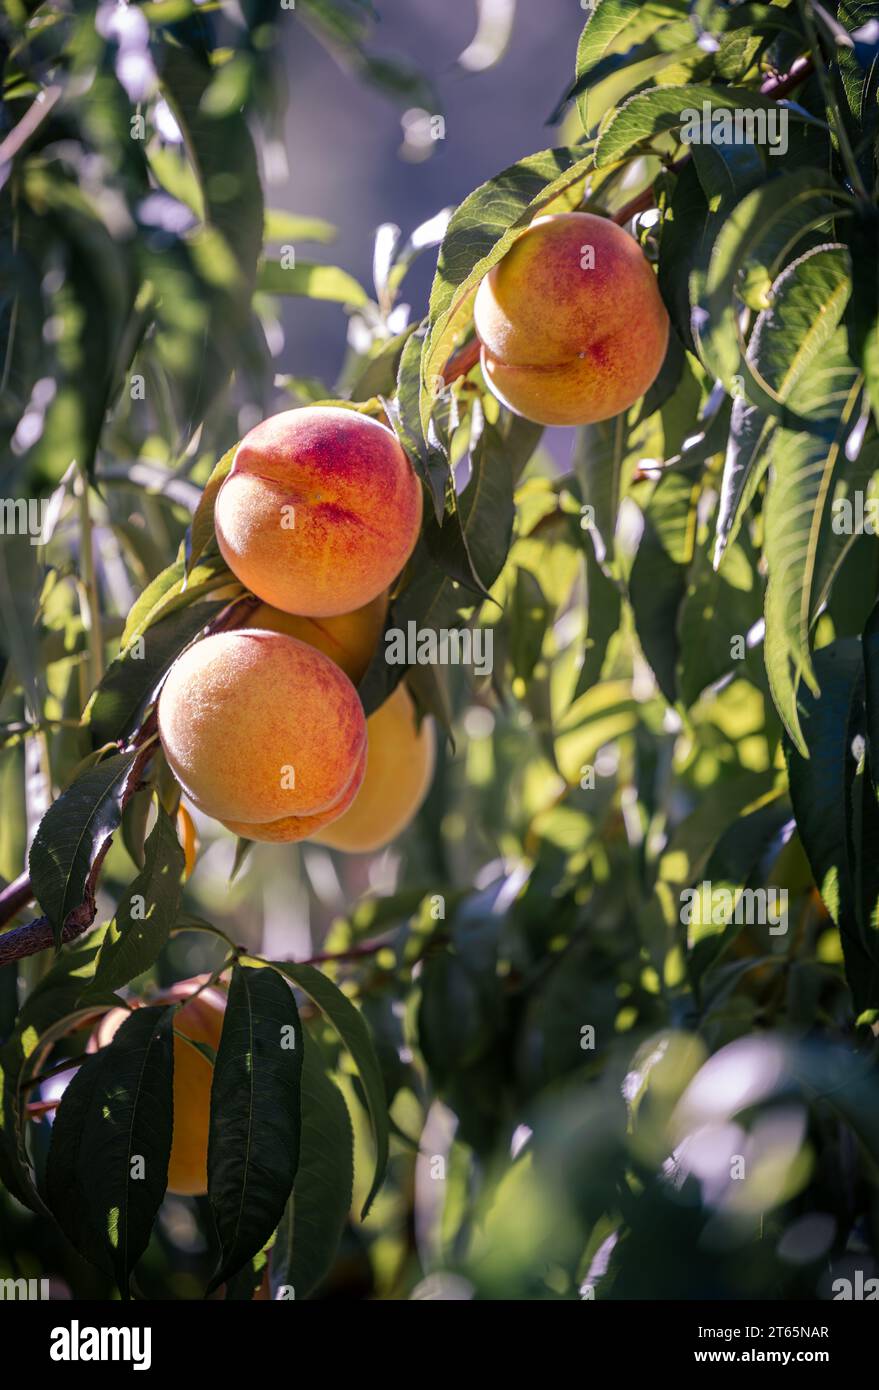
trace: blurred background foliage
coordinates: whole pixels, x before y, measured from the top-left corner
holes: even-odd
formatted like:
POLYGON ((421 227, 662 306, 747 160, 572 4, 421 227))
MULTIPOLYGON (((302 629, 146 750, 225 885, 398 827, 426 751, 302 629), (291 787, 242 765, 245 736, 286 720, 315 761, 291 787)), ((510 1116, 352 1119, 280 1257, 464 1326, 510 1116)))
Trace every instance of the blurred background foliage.
MULTIPOLYGON (((601 3, 585 18, 573 5, 437 7, 299 0, 289 12, 275 3, 3 6, 3 125, 0 127, 2 494, 46 502, 41 546, 6 534, 0 546, 0 876, 20 875, 41 816, 99 748, 135 726, 144 702, 80 718, 108 661, 160 615, 181 626, 231 579, 210 540, 209 516, 192 523, 210 474, 242 433, 263 416, 296 403, 345 398, 378 415, 395 394, 392 418, 414 450, 444 526, 429 527, 396 605, 397 618, 464 615, 492 629, 494 674, 476 682, 458 668, 409 675, 421 705, 448 725, 428 802, 403 840, 379 855, 348 858, 314 845, 243 847, 195 812, 178 818, 189 874, 174 935, 133 991, 148 994, 224 958, 215 939, 195 928, 205 920, 267 959, 343 954, 324 966, 368 1019, 391 1113, 389 1178, 365 1224, 372 1141, 360 1076, 317 1011, 302 1010, 350 1111, 354 1137, 354 1206, 314 1294, 327 1298, 829 1297, 833 1278, 875 1270, 879 1093, 872 1025, 876 996, 875 895, 859 866, 857 910, 846 908, 842 849, 856 866, 874 856, 870 768, 848 741, 877 592, 876 549, 870 536, 804 558, 822 697, 782 693, 763 645, 767 542, 789 530, 791 510, 765 505, 766 425, 755 401, 732 399, 735 371, 711 316, 693 337, 692 304, 706 302, 699 246, 712 244, 731 209, 774 180, 804 174, 803 190, 823 202, 779 249, 749 247, 746 282, 735 281, 752 324, 793 259, 847 235, 830 221, 833 191, 807 177, 816 167, 851 196, 851 170, 840 151, 846 130, 859 169, 875 185, 877 6, 601 3), (477 369, 443 394, 426 438, 418 433, 423 312, 450 211, 477 183, 542 144, 563 150, 571 175, 551 207, 590 205, 616 212, 655 180, 661 223, 650 215, 633 227, 654 257, 675 328, 669 361, 648 397, 622 419, 571 434, 516 422, 484 393, 477 369), (613 113, 626 98, 664 85, 748 86, 752 90, 807 51, 828 53, 836 114, 817 75, 796 93, 791 155, 776 163, 743 150, 675 170, 676 133, 651 111, 641 131, 601 158, 613 113), (681 893, 705 884, 787 892, 787 932, 702 906, 681 922, 681 893), (730 510, 730 439, 755 464, 730 510), (423 59, 423 36, 439 26, 449 65, 402 59, 396 45, 423 59), (571 73, 571 55, 584 17, 576 76, 550 135, 540 127, 571 73), (718 534, 727 546, 722 570, 711 565, 718 534)), ((151 790, 130 802, 101 872, 96 931, 52 964, 50 953, 0 968, 0 1037, 14 1036, 20 1002, 60 972, 87 979, 105 926, 140 866, 151 790)), ((213 1240, 206 1199, 166 1198, 136 1288, 147 1298, 199 1298, 210 1272, 213 1240)), ((47 1218, 0 1193, 0 1275, 51 1276, 57 1296, 109 1296, 112 1285, 74 1253, 47 1218)), ((861 339, 858 409, 844 418, 861 432, 835 487, 872 486, 876 373, 861 339)), ((55 1049, 59 1073, 31 1091, 30 1159, 43 1172, 54 1104, 86 1040, 71 1032, 55 1049)), ((869 242, 839 255, 799 287, 819 300, 837 273, 867 287, 869 242)), ((840 420, 850 384, 828 386, 817 413, 840 420)), ((387 669, 364 680, 367 708, 386 693, 387 669)), ((180 797, 158 766, 154 785, 168 812, 180 797)), ((473 222, 497 206, 497 185, 478 191, 473 222)), ((249 1297, 264 1271, 250 1269, 226 1296, 249 1297)), ((807 375, 794 407, 806 414, 818 398, 807 375)), ((551 177, 522 178, 521 209, 551 177)))

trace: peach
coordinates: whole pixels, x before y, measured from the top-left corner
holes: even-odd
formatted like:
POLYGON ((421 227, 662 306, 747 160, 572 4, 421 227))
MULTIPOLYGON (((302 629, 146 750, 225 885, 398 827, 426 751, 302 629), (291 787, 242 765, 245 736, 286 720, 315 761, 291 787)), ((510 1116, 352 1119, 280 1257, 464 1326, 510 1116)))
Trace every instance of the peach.
POLYGON ((373 852, 390 843, 414 818, 425 797, 432 777, 435 755, 435 734, 432 720, 426 718, 418 729, 414 703, 405 684, 401 683, 387 700, 367 720, 368 747, 365 777, 349 809, 331 823, 309 837, 317 843, 348 852, 373 852))
POLYGON ((230 472, 220 489, 215 508, 215 527, 220 551, 238 580, 266 603, 289 613, 318 618, 344 614, 364 605, 389 587, 406 563, 418 539, 422 515, 422 489, 404 451, 390 428, 356 411, 338 407, 307 407, 274 415, 251 430, 239 444, 230 472))
POLYGON ((579 425, 600 421, 619 414, 643 395, 657 377, 667 349, 669 322, 653 270, 635 239, 610 220, 582 211, 536 218, 480 283, 474 306, 475 329, 480 340, 483 373, 492 393, 515 413, 543 425, 579 425))
POLYGON ((325 654, 341 668, 353 683, 357 684, 365 674, 382 633, 388 606, 388 595, 386 591, 353 612, 322 618, 301 617, 262 603, 248 618, 247 626, 283 633, 307 643, 325 654))
POLYGON ((264 827, 264 837, 275 838, 265 829, 270 823, 292 818, 327 820, 338 814, 362 780, 367 724, 355 689, 343 671, 318 650, 288 635, 249 628, 208 636, 191 647, 175 662, 162 689, 158 705, 159 733, 167 762, 192 803, 217 820, 264 827))
MULTIPOLYGON (((207 1165, 212 1067, 207 1058, 176 1035, 173 1042, 174 1067, 173 1092, 174 1127, 168 1174, 168 1191, 178 1195, 204 1195, 207 1191, 207 1165)), ((208 977, 202 976, 180 982, 150 1001, 134 1001, 132 1007, 140 1007, 143 1002, 154 1004, 176 1003, 183 999, 190 999, 175 1013, 174 1031, 217 1050, 222 1030, 226 998, 224 990, 209 986, 196 993, 208 977)), ((94 1052, 110 1043, 130 1011, 117 1007, 105 1014, 89 1040, 86 1051, 94 1052)))

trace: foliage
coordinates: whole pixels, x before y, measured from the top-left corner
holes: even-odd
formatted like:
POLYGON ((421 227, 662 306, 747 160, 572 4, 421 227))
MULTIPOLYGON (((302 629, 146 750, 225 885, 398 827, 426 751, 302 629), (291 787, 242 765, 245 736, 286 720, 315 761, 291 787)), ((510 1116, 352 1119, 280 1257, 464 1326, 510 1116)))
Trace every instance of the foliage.
MULTIPOLYGON (((877 4, 736 4, 597 0, 586 20, 557 146, 526 156, 410 237, 379 228, 372 291, 338 267, 284 258, 284 243, 326 243, 326 223, 265 209, 256 154, 282 100, 275 26, 305 22, 358 77, 407 104, 434 101, 419 75, 374 54, 367 4, 308 0, 295 17, 249 2, 234 22, 215 4, 37 6, 18 0, 5 8, 0 267, 2 492, 46 503, 40 546, 7 533, 0 547, 3 682, 0 688, 0 870, 7 930, 0 936, 0 1274, 23 1246, 81 1296, 250 1296, 263 1279, 275 1295, 560 1298, 827 1296, 831 1272, 875 1240, 879 995, 877 548, 863 521, 879 485, 879 295, 876 291, 877 4), (492 678, 419 665, 404 674, 419 705, 448 731, 431 797, 401 847, 363 872, 319 847, 237 849, 202 819, 197 872, 179 792, 153 735, 156 692, 175 657, 204 631, 239 619, 250 602, 219 557, 212 504, 244 426, 286 404, 330 399, 391 422, 427 490, 423 536, 393 595, 387 627, 480 625, 495 643, 492 678), (629 226, 654 261, 674 331, 655 387, 623 417, 579 430, 570 472, 555 468, 536 428, 497 405, 468 352, 477 283, 536 214, 586 206, 629 226), (135 1009, 107 1049, 85 1057, 85 1038, 101 1013, 197 973, 229 985, 229 1006, 214 1073, 208 1201, 188 1204, 129 1178, 133 1150, 161 1170, 170 1148, 174 1005, 135 1009), (339 383, 287 381, 279 403, 266 333, 278 294, 342 304, 358 326, 339 383), (788 143, 686 144, 684 112, 783 113, 788 143), (293 961, 261 941, 253 908, 281 875, 283 905, 305 904, 321 950, 293 961), (415 254, 440 247, 426 316, 410 323, 398 294, 415 254), (291 1066, 273 1065, 266 1038, 288 1024, 296 1040, 291 1066), (19 880, 28 850, 35 923, 19 880), (730 1180, 730 1155, 747 1161, 748 1182, 730 1180)), ((359 689, 369 714, 402 675, 380 648, 359 689)))

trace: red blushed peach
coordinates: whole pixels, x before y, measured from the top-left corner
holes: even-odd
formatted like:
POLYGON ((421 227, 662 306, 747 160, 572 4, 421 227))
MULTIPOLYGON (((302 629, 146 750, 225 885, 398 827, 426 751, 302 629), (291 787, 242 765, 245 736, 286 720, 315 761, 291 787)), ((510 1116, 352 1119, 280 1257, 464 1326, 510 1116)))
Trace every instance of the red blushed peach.
POLYGON ((269 605, 297 615, 319 618, 347 613, 364 605, 390 586, 407 561, 418 538, 422 515, 422 490, 406 455, 391 429, 354 410, 334 407, 308 407, 274 415, 250 431, 241 442, 215 505, 215 527, 220 550, 238 580, 269 605))
POLYGON ((335 811, 360 781, 366 742, 366 722, 357 692, 342 670, 315 648, 286 635, 262 630, 247 629, 208 636, 188 649, 173 665, 157 703, 159 732, 167 763, 192 802, 209 815, 224 822, 241 822, 264 826, 291 817, 324 817, 335 811))
POLYGON ((637 242, 613 222, 589 213, 572 212, 537 218, 479 284, 474 307, 475 328, 482 345, 481 359, 484 376, 495 397, 517 414, 544 425, 578 425, 604 420, 623 412, 646 392, 658 375, 667 349, 669 322, 654 272, 637 242))

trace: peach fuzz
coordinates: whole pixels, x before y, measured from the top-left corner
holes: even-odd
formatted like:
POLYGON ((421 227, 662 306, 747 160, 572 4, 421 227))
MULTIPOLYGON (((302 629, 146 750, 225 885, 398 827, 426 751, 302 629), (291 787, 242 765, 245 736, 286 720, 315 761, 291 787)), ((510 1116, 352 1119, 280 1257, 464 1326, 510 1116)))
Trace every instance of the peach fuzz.
POLYGON ((309 838, 331 848, 351 852, 373 852, 386 846, 410 824, 423 802, 431 781, 435 758, 435 733, 432 720, 426 718, 418 729, 414 703, 405 684, 400 683, 387 700, 367 720, 368 746, 365 777, 349 810, 309 838))
POLYGON ((390 428, 352 409, 328 407, 305 407, 275 415, 255 427, 241 441, 215 504, 215 529, 221 553, 239 581, 270 606, 298 615, 321 619, 353 611, 386 590, 405 565, 419 536, 422 514, 422 489, 404 451, 390 428))
POLYGON ((480 340, 483 374, 494 395, 515 413, 543 425, 580 425, 611 418, 629 407, 644 394, 659 374, 668 344, 669 322, 654 272, 636 240, 610 220, 582 211, 536 218, 480 283, 474 306, 475 329, 480 340))
MULTIPOLYGON (((204 1195, 207 1191, 207 1157, 210 1111, 210 1099, 213 1071, 208 1059, 176 1035, 173 1042, 174 1071, 173 1086, 173 1135, 168 1174, 168 1192, 179 1195, 204 1195)), ((208 977, 202 976, 179 982, 167 991, 148 1001, 133 1001, 133 1006, 174 1003, 188 999, 175 1014, 174 1031, 218 1050, 227 996, 223 990, 210 986, 195 994, 208 977)), ((105 1014, 90 1038, 87 1050, 92 1053, 109 1044, 129 1015, 129 1010, 117 1007, 105 1014)))
POLYGON ((388 605, 388 593, 384 592, 353 612, 322 618, 301 617, 262 603, 247 619, 247 626, 283 633, 309 644, 334 661, 356 685, 361 680, 367 669, 383 631, 388 605))
POLYGON ((342 670, 315 648, 286 635, 251 628, 212 635, 191 646, 172 666, 157 703, 159 732, 166 759, 189 799, 207 814, 223 822, 240 821, 263 826, 286 817, 328 817, 344 805, 346 794, 359 785, 366 743, 366 722, 356 690, 342 670))

